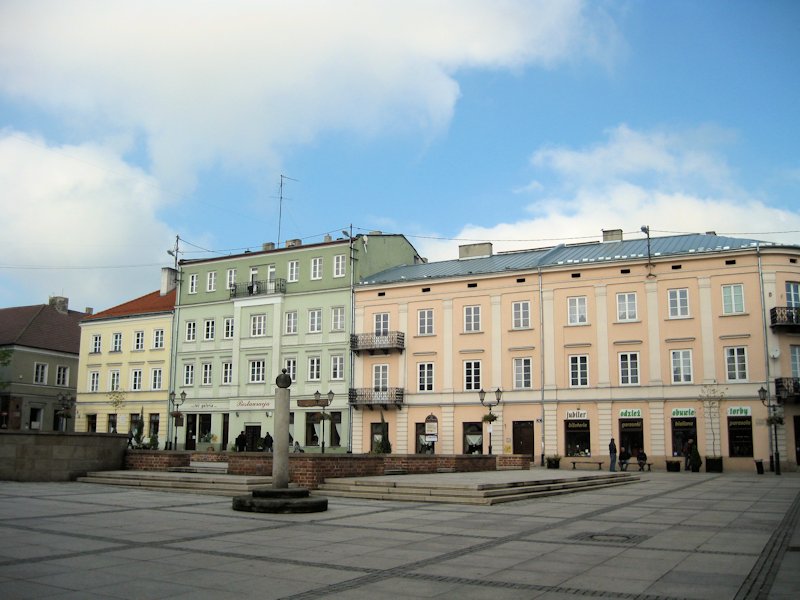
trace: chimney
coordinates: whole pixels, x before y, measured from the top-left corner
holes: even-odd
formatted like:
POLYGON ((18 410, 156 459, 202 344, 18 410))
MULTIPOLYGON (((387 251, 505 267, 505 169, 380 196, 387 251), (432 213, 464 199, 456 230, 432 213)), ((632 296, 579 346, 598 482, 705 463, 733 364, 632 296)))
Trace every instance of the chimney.
POLYGON ((611 229, 607 230, 603 229, 602 231, 603 237, 603 242, 623 241, 623 233, 622 229, 611 229))
POLYGON ((493 247, 491 242, 481 242, 483 243, 478 243, 459 246, 459 259, 465 259, 489 257, 493 255, 493 247))
POLYGON ((84 313, 87 315, 93 315, 93 307, 86 307, 84 313))
POLYGON ((332 241, 332 237, 330 234, 326 234, 323 239, 324 243, 329 243, 332 241))
POLYGON ((160 295, 163 296, 170 292, 176 287, 177 277, 177 272, 174 268, 168 267, 162 267, 161 272, 161 278, 160 295))
POLYGON ((303 240, 299 239, 289 239, 291 240, 287 240, 285 246, 288 248, 297 247, 301 245, 303 240))
POLYGON ((265 251, 270 251, 275 249, 275 243, 273 242, 267 242, 262 244, 262 250, 265 251))
POLYGON ((68 298, 61 296, 50 296, 49 299, 49 305, 55 308, 59 313, 64 314, 68 314, 68 298))
POLYGON ((717 236, 716 231, 706 231, 705 234, 711 236, 717 236))

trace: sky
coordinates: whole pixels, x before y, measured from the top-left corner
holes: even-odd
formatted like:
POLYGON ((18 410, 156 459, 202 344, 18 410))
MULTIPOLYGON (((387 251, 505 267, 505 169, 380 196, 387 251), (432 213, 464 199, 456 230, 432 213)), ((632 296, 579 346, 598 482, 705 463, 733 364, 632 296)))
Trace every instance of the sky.
POLYGON ((490 240, 497 251, 601 240, 603 229, 623 229, 626 240, 641 237, 640 226, 648 225, 653 236, 706 231, 776 242, 800 243, 800 2, 773 0, 593 0, 403 0, 274 1, 214 0, 1 0, 0 13, 0 307, 42 304, 52 295, 68 296, 72 310, 103 310, 156 290, 178 235, 182 260, 225 255, 297 238, 311 244, 344 231, 402 233, 429 261, 457 258, 459 245, 490 240))

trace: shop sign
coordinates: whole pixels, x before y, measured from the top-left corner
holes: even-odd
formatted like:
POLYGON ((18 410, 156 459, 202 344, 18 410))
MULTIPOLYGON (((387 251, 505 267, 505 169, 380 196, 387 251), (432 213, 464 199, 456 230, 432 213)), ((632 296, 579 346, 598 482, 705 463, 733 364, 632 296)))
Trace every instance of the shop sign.
POLYGON ((728 416, 752 416, 751 407, 741 406, 739 407, 729 407, 727 411, 728 416))
POLYGON ((637 408, 638 409, 621 409, 619 412, 619 418, 642 418, 642 410, 637 408))
POLYGON ((566 420, 581 419, 588 419, 588 411, 584 410, 567 410, 566 415, 566 420))
POLYGON ((233 404, 233 410, 246 410, 250 409, 267 410, 274 410, 273 400, 264 399, 256 400, 246 399, 235 400, 233 404))
MULTIPOLYGON (((428 436, 437 437, 438 433, 438 420, 435 415, 431 414, 426 417, 425 422, 425 435, 428 436)), ((428 441, 436 441, 435 439, 433 440, 425 440, 428 441)))
POLYGON ((426 434, 425 437, 425 442, 428 443, 434 443, 438 441, 438 435, 432 434, 426 434))
POLYGON ((696 410, 693 408, 673 408, 671 414, 672 418, 689 417, 696 417, 696 410))
POLYGON ((577 431, 589 431, 589 420, 567 420, 566 423, 566 428, 568 432, 577 431))
POLYGON ((624 420, 620 421, 620 429, 623 431, 643 431, 643 419, 631 419, 629 420, 624 420))

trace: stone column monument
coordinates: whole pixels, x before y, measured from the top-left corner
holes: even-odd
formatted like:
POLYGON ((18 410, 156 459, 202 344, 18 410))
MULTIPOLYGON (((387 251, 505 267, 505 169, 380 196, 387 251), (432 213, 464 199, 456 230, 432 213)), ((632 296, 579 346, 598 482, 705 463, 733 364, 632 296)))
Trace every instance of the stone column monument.
POLYGON ((289 478, 288 460, 289 444, 290 400, 290 393, 291 377, 284 368, 282 372, 276 379, 275 408, 274 413, 275 421, 272 480, 272 489, 283 489, 288 488, 289 478))

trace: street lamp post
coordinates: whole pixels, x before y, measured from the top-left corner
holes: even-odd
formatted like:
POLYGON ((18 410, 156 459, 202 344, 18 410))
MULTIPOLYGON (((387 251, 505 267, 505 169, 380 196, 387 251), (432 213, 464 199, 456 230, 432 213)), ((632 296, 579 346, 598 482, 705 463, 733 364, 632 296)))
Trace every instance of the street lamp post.
POLYGON ((493 421, 492 407, 499 405, 502 398, 502 390, 498 387, 494 393, 495 397, 494 401, 486 398, 486 392, 481 388, 478 393, 481 404, 489 409, 489 415, 488 430, 489 436, 488 453, 492 455, 492 443, 493 421))
POLYGON ((172 415, 174 420, 174 433, 173 450, 178 450, 177 442, 178 414, 180 406, 185 402, 186 398, 186 392, 182 391, 180 395, 180 401, 177 401, 175 392, 173 390, 169 395, 170 401, 173 407, 172 415))
POLYGON ((61 409, 58 411, 59 417, 59 431, 66 432, 68 419, 70 418, 70 410, 75 400, 75 397, 66 393, 58 393, 57 398, 61 409))
POLYGON ((777 429, 778 425, 777 420, 777 405, 773 405, 768 390, 762 386, 758 391, 759 397, 763 405, 768 408, 768 423, 773 427, 773 459, 774 471, 776 475, 781 475, 780 460, 780 454, 778 446, 778 436, 777 429))
POLYGON ((319 406, 323 409, 320 415, 321 437, 321 453, 325 454, 325 418, 327 414, 324 410, 327 407, 332 403, 334 396, 332 390, 328 392, 327 397, 322 397, 319 391, 314 392, 314 398, 315 406, 319 406))

